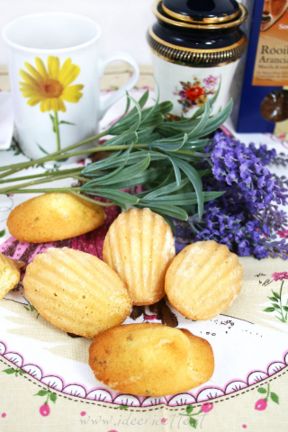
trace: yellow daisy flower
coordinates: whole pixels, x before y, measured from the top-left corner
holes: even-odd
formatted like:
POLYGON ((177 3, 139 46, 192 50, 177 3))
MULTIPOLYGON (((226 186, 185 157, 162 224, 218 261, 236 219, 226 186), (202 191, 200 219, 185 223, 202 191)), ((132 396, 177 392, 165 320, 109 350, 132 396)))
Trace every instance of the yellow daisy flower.
POLYGON ((58 57, 49 55, 46 67, 43 61, 38 57, 35 58, 35 66, 25 61, 25 66, 26 70, 20 70, 20 74, 23 81, 20 82, 20 89, 24 97, 28 99, 27 103, 32 106, 39 104, 41 112, 52 111, 56 112, 61 111, 66 112, 66 107, 64 102, 77 103, 82 96, 82 90, 84 86, 82 84, 70 85, 78 76, 80 72, 80 68, 76 65, 72 63, 70 57, 61 65, 58 57))

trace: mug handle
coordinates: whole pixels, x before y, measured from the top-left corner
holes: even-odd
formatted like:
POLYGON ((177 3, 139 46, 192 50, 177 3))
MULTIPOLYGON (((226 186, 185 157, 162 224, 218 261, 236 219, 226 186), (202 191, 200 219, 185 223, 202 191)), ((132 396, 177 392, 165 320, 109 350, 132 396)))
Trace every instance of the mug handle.
POLYGON ((124 52, 117 52, 102 60, 101 69, 102 75, 104 72, 104 70, 108 64, 117 61, 123 61, 127 63, 132 67, 133 71, 132 75, 126 83, 118 90, 114 92, 103 100, 100 99, 99 120, 100 120, 111 106, 124 96, 127 91, 131 90, 138 80, 140 75, 139 67, 133 57, 128 54, 124 52))

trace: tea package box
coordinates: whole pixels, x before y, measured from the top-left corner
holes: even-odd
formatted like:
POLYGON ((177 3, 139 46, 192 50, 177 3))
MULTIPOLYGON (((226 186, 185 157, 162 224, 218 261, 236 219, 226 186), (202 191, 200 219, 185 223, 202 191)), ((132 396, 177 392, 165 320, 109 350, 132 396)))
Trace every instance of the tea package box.
POLYGON ((256 0, 251 13, 251 25, 245 71, 242 90, 238 120, 236 126, 237 132, 262 132, 275 133, 278 135, 286 135, 288 131, 288 0, 256 0))

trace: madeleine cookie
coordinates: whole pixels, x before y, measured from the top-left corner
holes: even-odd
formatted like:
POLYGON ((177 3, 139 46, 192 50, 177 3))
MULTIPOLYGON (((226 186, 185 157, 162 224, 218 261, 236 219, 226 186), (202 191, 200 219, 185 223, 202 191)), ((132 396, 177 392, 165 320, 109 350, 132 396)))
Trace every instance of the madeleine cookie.
POLYGON ((23 282, 25 296, 36 309, 40 315, 56 327, 66 332, 90 338, 94 336, 99 332, 121 323, 129 315, 131 307, 131 300, 124 284, 117 274, 102 261, 96 257, 80 251, 67 248, 58 249, 50 248, 45 253, 37 255, 27 267, 23 282))
POLYGON ((47 193, 28 200, 22 203, 13 209, 8 218, 7 225, 10 232, 17 240, 33 243, 51 242, 71 238, 92 231, 104 223, 105 218, 105 214, 102 207, 93 204, 84 200, 77 196, 67 193, 47 193))
POLYGON ((226 245, 217 244, 215 241, 201 241, 189 245, 182 250, 172 261, 167 271, 165 281, 165 290, 170 303, 184 316, 193 320, 203 320, 211 318, 225 310, 232 302, 241 289, 242 282, 243 270, 236 254, 230 252, 226 245))
POLYGON ((170 227, 163 217, 153 212, 149 209, 132 209, 120 214, 110 227, 107 234, 104 242, 103 255, 104 261, 115 270, 126 283, 134 305, 148 305, 158 302, 164 295, 164 280, 166 270, 170 262, 175 255, 174 238, 170 227))
POLYGON ((97 379, 103 382, 113 389, 122 392, 150 396, 159 396, 186 391, 207 381, 213 373, 214 367, 213 353, 210 345, 206 340, 192 335, 189 331, 177 329, 158 324, 149 324, 143 323, 139 324, 124 325, 112 328, 97 335, 90 346, 89 355, 89 363, 97 379))
POLYGON ((16 287, 20 280, 20 275, 19 266, 16 262, 11 259, 0 253, 0 299, 4 298, 7 293, 16 287))

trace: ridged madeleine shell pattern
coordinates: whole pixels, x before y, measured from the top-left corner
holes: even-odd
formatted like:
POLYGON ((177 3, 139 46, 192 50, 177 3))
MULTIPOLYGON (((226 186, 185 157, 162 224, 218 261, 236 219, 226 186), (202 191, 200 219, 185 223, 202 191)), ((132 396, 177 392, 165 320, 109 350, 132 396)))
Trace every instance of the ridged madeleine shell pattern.
POLYGON ((23 281, 25 296, 36 309, 42 317, 61 330, 78 335, 91 338, 100 332, 121 323, 129 315, 131 307, 131 300, 124 284, 116 273, 102 261, 96 257, 86 253, 68 248, 50 248, 45 253, 37 255, 27 267, 23 281))
POLYGON ((149 396, 159 396, 178 393, 191 389, 209 380, 214 371, 214 360, 212 348, 206 340, 191 334, 188 330, 176 329, 159 324, 152 324, 143 323, 118 326, 101 333, 95 337, 90 347, 89 356, 89 364, 97 378, 112 388, 121 392, 149 396))
POLYGON ((115 270, 126 284, 134 305, 147 305, 155 303, 161 299, 164 295, 164 282, 166 270, 171 260, 175 255, 175 248, 173 235, 170 227, 163 217, 153 212, 149 209, 131 209, 120 214, 110 227, 107 234, 104 242, 103 255, 104 261, 115 270))
POLYGON ((237 256, 229 251, 226 245, 217 244, 215 241, 200 241, 187 246, 174 258, 167 271, 165 281, 165 290, 171 305, 186 317, 195 320, 202 320, 211 318, 225 310, 232 302, 241 289, 243 270, 237 256))
POLYGON ((17 263, 15 262, 11 259, 0 253, 0 299, 4 298, 7 293, 16 287, 20 280, 20 272, 18 268, 17 263))

